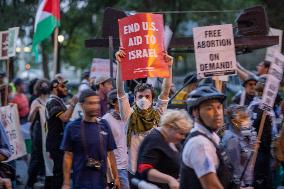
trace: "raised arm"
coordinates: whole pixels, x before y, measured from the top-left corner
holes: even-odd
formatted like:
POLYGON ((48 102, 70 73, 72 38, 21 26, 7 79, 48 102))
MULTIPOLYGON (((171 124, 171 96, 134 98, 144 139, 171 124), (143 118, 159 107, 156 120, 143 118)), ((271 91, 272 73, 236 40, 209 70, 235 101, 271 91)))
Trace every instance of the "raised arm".
POLYGON ((173 61, 173 57, 172 57, 167 54, 165 54, 164 57, 165 61, 168 65, 169 71, 169 77, 164 79, 162 85, 162 89, 159 97, 160 97, 161 100, 168 100, 171 87, 172 83, 172 69, 173 61))
POLYGON ((239 62, 237 62, 237 72, 240 78, 240 79, 244 81, 246 79, 251 75, 251 76, 256 74, 254 74, 254 73, 249 71, 243 67, 241 66, 239 62))
POLYGON ((124 83, 121 76, 121 67, 120 62, 121 64, 121 59, 125 57, 125 52, 122 50, 118 50, 120 51, 116 52, 115 57, 116 55, 117 67, 117 71, 116 84, 118 97, 122 97, 125 96, 124 83))

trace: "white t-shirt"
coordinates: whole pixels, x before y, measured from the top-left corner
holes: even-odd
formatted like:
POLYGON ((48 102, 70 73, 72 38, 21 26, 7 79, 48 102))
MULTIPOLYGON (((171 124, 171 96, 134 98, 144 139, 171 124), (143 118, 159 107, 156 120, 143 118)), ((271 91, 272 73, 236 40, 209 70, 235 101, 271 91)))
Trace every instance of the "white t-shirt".
POLYGON ((110 126, 117 148, 117 149, 114 150, 114 154, 116 159, 117 167, 119 169, 127 169, 128 167, 128 157, 127 153, 126 134, 125 130, 126 124, 126 122, 124 121, 115 119, 111 114, 112 113, 107 113, 101 118, 106 120, 110 126))
MULTIPOLYGON (((137 167, 137 161, 138 151, 141 143, 145 137, 151 131, 147 131, 143 133, 133 134, 135 133, 131 134, 131 139, 130 146, 128 150, 129 162, 129 168, 128 170, 133 174, 135 174, 137 167)), ((133 110, 130 106, 128 98, 126 95, 122 97, 118 97, 118 100, 120 113, 122 120, 126 122, 127 124, 129 121, 129 119, 133 111, 133 110)), ((168 104, 168 100, 161 100, 158 96, 158 100, 156 105, 154 108, 158 110, 159 114, 162 114, 167 108, 168 104)))
MULTIPOLYGON (((189 140, 186 144, 183 150, 182 157, 182 159, 183 163, 194 170, 198 178, 199 178, 211 172, 216 173, 216 171, 219 165, 219 160, 217 155, 215 146, 208 139, 201 135, 200 136, 196 136, 190 139, 189 140)), ((201 132, 205 134, 214 141, 218 144, 220 143, 220 139, 218 135, 214 132, 212 133, 209 131, 203 126, 195 122, 194 127, 191 131, 192 132, 197 131, 201 132)))

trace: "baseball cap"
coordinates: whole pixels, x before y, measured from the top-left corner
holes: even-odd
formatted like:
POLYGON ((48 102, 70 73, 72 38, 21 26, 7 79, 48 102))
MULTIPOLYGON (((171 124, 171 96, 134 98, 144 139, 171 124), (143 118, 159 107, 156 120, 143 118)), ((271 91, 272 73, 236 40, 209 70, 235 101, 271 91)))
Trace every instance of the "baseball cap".
POLYGON ((16 78, 14 81, 14 85, 17 86, 21 85, 22 83, 23 85, 23 80, 19 78, 16 78))
POLYGON ((50 85, 50 89, 51 91, 54 87, 55 88, 61 83, 65 84, 68 83, 68 80, 63 81, 56 79, 55 79, 51 81, 50 85))

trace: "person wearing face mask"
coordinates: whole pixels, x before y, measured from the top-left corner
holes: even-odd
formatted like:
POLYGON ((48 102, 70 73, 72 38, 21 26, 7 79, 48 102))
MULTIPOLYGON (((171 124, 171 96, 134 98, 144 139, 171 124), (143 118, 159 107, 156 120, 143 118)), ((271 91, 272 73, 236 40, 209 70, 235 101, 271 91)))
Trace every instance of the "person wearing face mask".
POLYGON ((120 114, 123 121, 127 121, 127 140, 129 159, 129 170, 131 174, 135 174, 137 166, 136 167, 138 151, 140 144, 145 137, 149 133, 152 128, 157 127, 160 120, 160 116, 166 109, 168 104, 170 91, 172 82, 172 71, 173 57, 169 56, 168 54, 164 54, 165 61, 168 65, 169 73, 169 77, 163 80, 162 89, 160 94, 158 97, 157 105, 153 107, 153 101, 155 96, 153 87, 149 84, 144 83, 140 83, 135 87, 134 92, 134 105, 131 109, 129 102, 128 97, 125 92, 124 87, 124 83, 121 78, 121 68, 120 64, 121 60, 126 57, 125 51, 122 49, 116 53, 116 59, 118 63, 118 68, 116 81, 120 114))
POLYGON ((145 138, 142 142, 139 149, 137 167, 137 174, 139 178, 147 181, 152 183, 156 185, 162 189, 179 189, 179 184, 178 180, 179 176, 181 144, 180 143, 186 136, 189 132, 192 126, 190 118, 185 110, 167 110, 162 116, 158 127, 153 129, 145 138))
POLYGON ((19 110, 20 123, 23 124, 27 122, 27 118, 29 113, 29 102, 27 97, 24 93, 24 83, 22 79, 18 78, 17 78, 14 80, 14 84, 16 88, 16 92, 12 100, 11 99, 11 103, 17 104, 18 112, 19 110))
POLYGON ((253 167, 249 166, 255 145, 257 145, 257 140, 256 131, 251 127, 250 114, 246 106, 236 105, 232 105, 227 108, 227 114, 229 122, 227 128, 229 129, 225 131, 222 139, 222 143, 224 146, 227 153, 231 160, 234 171, 234 178, 238 180, 241 184, 241 188, 248 188, 246 189, 252 188, 253 180, 253 167))
POLYGON ((37 181, 37 177, 40 173, 44 173, 44 168, 45 166, 43 156, 42 142, 42 138, 41 121, 46 119, 44 118, 46 117, 42 118, 39 112, 40 108, 44 110, 49 96, 49 86, 50 84, 48 80, 44 79, 38 79, 34 86, 35 95, 39 97, 33 100, 31 105, 30 112, 28 117, 28 121, 31 122, 31 126, 30 130, 32 141, 32 147, 31 158, 28 170, 29 177, 27 182, 26 189, 33 188, 34 183, 37 181))
POLYGON ((50 185, 50 188, 55 189, 60 189, 62 185, 63 181, 63 172, 62 168, 63 158, 63 151, 60 150, 60 145, 62 141, 64 128, 65 123, 68 122, 72 115, 75 106, 78 100, 77 96, 73 96, 71 100, 68 109, 61 98, 67 97, 67 90, 66 86, 67 81, 59 80, 56 79, 51 82, 50 86, 50 90, 51 94, 46 104, 46 120, 47 128, 46 149, 50 156, 54 164, 53 169, 53 176, 51 180, 45 185, 50 185))

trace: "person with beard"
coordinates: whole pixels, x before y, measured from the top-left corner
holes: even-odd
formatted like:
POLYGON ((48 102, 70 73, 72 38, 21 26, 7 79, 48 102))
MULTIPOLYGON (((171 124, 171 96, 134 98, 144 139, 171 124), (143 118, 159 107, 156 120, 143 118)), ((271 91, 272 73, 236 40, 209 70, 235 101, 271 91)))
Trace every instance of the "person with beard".
POLYGON ((243 106, 244 105, 249 106, 249 105, 253 100, 254 96, 255 98, 256 90, 255 90, 257 79, 253 76, 251 76, 247 78, 246 79, 243 83, 244 90, 242 90, 242 92, 235 95, 232 99, 233 103, 238 104, 243 106))
POLYGON ((151 129, 158 126, 160 119, 161 114, 167 109, 172 81, 172 71, 173 57, 172 57, 165 53, 164 56, 164 60, 168 65, 169 73, 169 77, 163 80, 162 89, 157 102, 156 106, 153 105, 154 96, 154 88, 149 84, 144 83, 140 83, 135 87, 134 92, 134 105, 131 109, 129 102, 128 97, 125 92, 124 87, 124 83, 121 78, 121 67, 120 65, 121 59, 125 58, 126 54, 124 50, 122 49, 116 53, 116 59, 118 63, 117 76, 116 81, 120 114, 122 120, 127 122, 127 140, 129 159, 129 170, 131 174, 135 174, 137 166, 137 160, 138 150, 141 143, 147 134, 148 135, 151 129))
POLYGON ((16 92, 12 100, 11 99, 11 103, 17 104, 17 106, 19 114, 20 119, 20 123, 23 124, 27 122, 27 118, 29 113, 29 102, 27 97, 24 93, 24 83, 22 79, 18 78, 17 77, 14 81, 14 84, 16 88, 16 92))
POLYGON ((113 89, 112 78, 108 76, 99 76, 99 77, 95 79, 95 85, 98 93, 100 97, 100 106, 101 104, 100 117, 101 117, 107 113, 108 109, 108 101, 107 96, 109 92, 113 89))
POLYGON ((99 119, 100 111, 100 98, 98 94, 90 88, 82 91, 79 97, 79 102, 83 111, 83 117, 68 123, 64 132, 64 137, 61 145, 61 149, 64 150, 64 182, 62 189, 105 189, 107 186, 107 167, 111 169, 115 180, 114 183, 117 188, 120 189, 120 184, 113 150, 116 149, 116 146, 112 131, 107 121, 103 119, 99 119), (71 170, 73 170, 73 182, 71 187, 71 170), (108 165, 107 161, 111 162, 108 165))
POLYGON ((46 149, 49 153, 50 157, 53 161, 54 166, 53 167, 53 176, 51 180, 46 183, 47 185, 51 184, 50 188, 55 189, 60 189, 62 185, 63 181, 63 172, 62 168, 63 158, 64 153, 60 149, 60 145, 62 141, 64 128, 64 124, 69 121, 72 115, 75 106, 78 100, 76 96, 73 96, 71 100, 68 109, 65 105, 62 99, 67 95, 67 89, 65 85, 68 81, 58 80, 56 79, 51 82, 50 89, 51 94, 46 104, 46 121, 48 132, 47 130, 46 149))
POLYGON ((38 97, 32 101, 30 113, 28 117, 28 121, 31 122, 31 126, 30 130, 32 141, 32 147, 31 158, 28 170, 29 177, 27 182, 26 189, 28 189, 33 188, 34 183, 37 181, 37 175, 44 172, 44 168, 45 166, 43 157, 42 144, 42 139, 41 120, 44 120, 40 116, 39 110, 41 109, 45 109, 45 106, 47 102, 49 94, 49 81, 44 79, 38 79, 34 86, 34 94, 38 97))
POLYGON ((224 122, 223 105, 222 105, 225 99, 225 95, 219 92, 214 88, 210 86, 201 86, 194 90, 189 94, 188 103, 189 114, 194 118, 194 126, 190 134, 186 139, 182 154, 181 172, 180 181, 180 189, 186 189, 190 188, 199 189, 223 189, 230 188, 226 186, 231 184, 232 175, 232 170, 228 170, 229 165, 225 164, 224 160, 228 160, 228 156, 224 157, 226 154, 220 146, 220 138, 216 133, 217 130, 223 126, 224 122))

